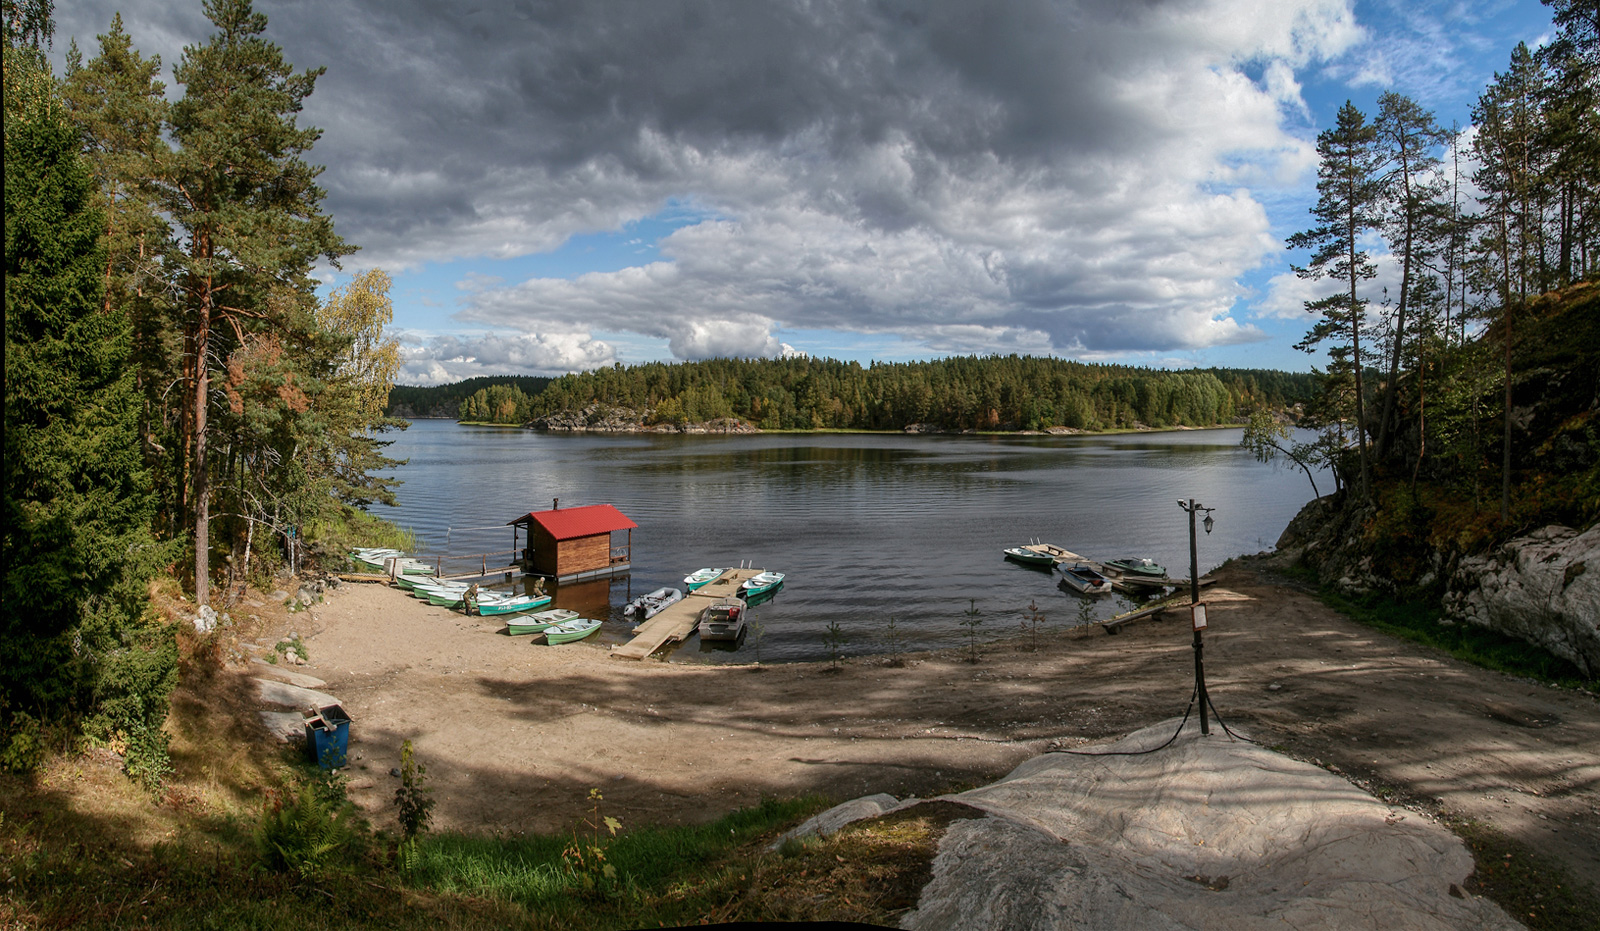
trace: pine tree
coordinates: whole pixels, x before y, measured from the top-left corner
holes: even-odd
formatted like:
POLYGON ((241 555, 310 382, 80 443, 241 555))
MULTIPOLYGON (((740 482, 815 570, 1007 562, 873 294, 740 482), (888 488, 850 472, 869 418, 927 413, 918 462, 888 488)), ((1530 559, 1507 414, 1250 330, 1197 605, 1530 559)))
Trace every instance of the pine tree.
MULTIPOLYGON (((1396 399, 1408 333, 1416 313, 1417 294, 1446 234, 1443 194, 1445 187, 1436 150, 1447 140, 1431 114, 1408 97, 1388 91, 1380 97, 1378 114, 1374 122, 1377 150, 1385 170, 1382 177, 1383 227, 1393 252, 1398 252, 1401 264, 1401 279, 1390 338, 1389 364, 1378 428, 1377 458, 1385 458, 1394 429, 1396 399)), ((1427 336, 1418 331, 1417 340, 1427 336)))
POLYGON ((1317 148, 1320 158, 1318 185, 1319 198, 1311 214, 1319 225, 1289 237, 1289 248, 1315 250, 1307 266, 1294 268, 1299 277, 1309 279, 1333 278, 1344 283, 1342 292, 1305 304, 1307 310, 1324 315, 1297 347, 1308 352, 1324 341, 1332 340, 1336 348, 1348 346, 1354 378, 1354 409, 1361 495, 1370 496, 1370 474, 1365 411, 1361 341, 1368 301, 1359 294, 1359 282, 1375 277, 1376 269, 1360 242, 1362 235, 1380 224, 1377 208, 1380 189, 1376 175, 1375 131, 1358 108, 1348 101, 1339 111, 1335 128, 1319 133, 1317 148))
POLYGON ((296 118, 322 69, 295 73, 278 46, 263 38, 267 20, 245 0, 205 0, 205 13, 218 30, 206 44, 186 47, 174 75, 186 93, 172 108, 169 129, 177 147, 166 181, 166 207, 183 236, 175 261, 185 320, 190 404, 185 432, 193 446, 190 497, 194 526, 196 597, 203 604, 209 598, 209 509, 208 412, 213 368, 229 355, 225 344, 242 347, 248 331, 267 327, 315 304, 310 268, 319 257, 333 262, 349 252, 320 208, 324 193, 314 182, 322 170, 301 158, 320 136, 320 130, 298 126, 296 118))
POLYGON ((1496 74, 1494 82, 1481 96, 1473 114, 1478 130, 1473 149, 1481 165, 1472 177, 1483 193, 1483 213, 1478 218, 1477 266, 1482 290, 1495 295, 1500 305, 1494 319, 1503 347, 1504 400, 1502 454, 1501 519, 1509 520, 1512 459, 1512 426, 1513 354, 1516 316, 1539 285, 1536 270, 1543 252, 1538 243, 1541 219, 1536 209, 1538 174, 1539 103, 1543 82, 1536 60, 1524 42, 1514 49, 1509 72, 1496 74))

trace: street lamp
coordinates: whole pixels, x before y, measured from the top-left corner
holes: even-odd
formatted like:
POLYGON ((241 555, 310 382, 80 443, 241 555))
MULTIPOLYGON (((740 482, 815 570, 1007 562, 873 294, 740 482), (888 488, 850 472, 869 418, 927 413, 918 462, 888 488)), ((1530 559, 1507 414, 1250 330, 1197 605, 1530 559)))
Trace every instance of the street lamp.
POLYGON ((1202 634, 1205 624, 1205 608, 1199 602, 1197 543, 1195 514, 1200 511, 1205 513, 1203 524, 1206 534, 1210 533, 1215 523, 1210 513, 1215 509, 1205 507, 1192 499, 1178 499, 1179 506, 1188 513, 1189 521, 1191 568, 1190 578, 1196 689, 1200 708, 1200 723, 1202 735, 1209 736, 1208 701, 1203 668, 1203 645, 1202 634))

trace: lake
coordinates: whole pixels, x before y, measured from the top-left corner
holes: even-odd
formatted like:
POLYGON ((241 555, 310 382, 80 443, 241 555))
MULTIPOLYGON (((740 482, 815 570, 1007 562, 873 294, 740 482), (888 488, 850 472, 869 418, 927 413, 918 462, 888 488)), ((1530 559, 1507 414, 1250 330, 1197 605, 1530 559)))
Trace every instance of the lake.
MULTIPOLYGON (((682 662, 782 661, 825 659, 827 628, 834 622, 846 638, 845 656, 884 652, 889 619, 907 650, 965 646, 969 608, 978 611, 980 641, 1016 632, 1030 600, 1044 613, 1046 630, 1119 613, 1133 603, 1120 594, 1084 599, 1048 573, 1004 561, 1002 548, 1040 539, 1096 559, 1149 555, 1177 576, 1188 576, 1188 521, 1177 502, 1191 497, 1214 509, 1214 532, 1198 536, 1202 572, 1237 555, 1267 550, 1313 492, 1303 473, 1261 464, 1238 445, 1241 429, 1066 437, 759 434, 730 436, 547 434, 512 428, 465 427, 450 421, 420 420, 395 438, 388 454, 410 461, 400 469, 399 506, 374 511, 417 534, 421 554, 505 552, 513 540, 506 522, 532 510, 609 503, 635 521, 631 577, 561 586, 554 604, 609 619, 594 642, 626 642, 631 626, 619 613, 627 601, 705 566, 752 565, 788 573, 783 592, 752 612, 762 632, 735 652, 691 640, 669 658, 682 662)), ((1331 491, 1331 477, 1317 476, 1323 493, 1331 491)))

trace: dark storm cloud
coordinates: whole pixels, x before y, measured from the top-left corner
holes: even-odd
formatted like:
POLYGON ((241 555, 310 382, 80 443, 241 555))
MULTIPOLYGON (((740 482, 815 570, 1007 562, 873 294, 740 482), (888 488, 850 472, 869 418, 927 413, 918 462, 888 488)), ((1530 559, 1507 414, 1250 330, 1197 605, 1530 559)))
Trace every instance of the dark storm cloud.
MULTIPOLYGON (((1193 0, 1132 4, 1112 0, 912 3, 806 2, 347 2, 263 2, 271 36, 298 66, 328 66, 304 117, 326 131, 315 152, 340 232, 365 248, 353 262, 398 268, 459 257, 508 257, 552 249, 576 233, 616 229, 674 202, 695 205, 707 218, 662 240, 658 264, 572 279, 540 279, 472 292, 462 316, 479 324, 566 335, 550 359, 581 358, 571 334, 613 330, 668 340, 677 356, 782 351, 772 333, 786 327, 897 334, 940 350, 965 339, 964 351, 1166 350, 1253 339, 1229 314, 1241 275, 1275 247, 1248 185, 1284 179, 1307 164, 1307 143, 1282 131, 1280 113, 1299 104, 1290 67, 1349 45, 1355 32, 1344 0, 1193 0), (1256 62, 1271 79, 1258 84, 1243 76, 1243 63, 1256 62)), ((136 44, 174 63, 178 46, 210 32, 197 12, 148 1, 123 9, 136 44)), ((110 13, 87 4, 60 11, 59 35, 77 34, 87 53, 110 13)))

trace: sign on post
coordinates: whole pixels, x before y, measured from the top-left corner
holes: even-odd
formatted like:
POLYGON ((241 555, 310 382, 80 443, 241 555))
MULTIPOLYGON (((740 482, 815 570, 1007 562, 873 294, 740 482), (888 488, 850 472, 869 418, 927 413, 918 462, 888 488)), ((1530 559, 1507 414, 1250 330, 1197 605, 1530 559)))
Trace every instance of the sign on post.
POLYGON ((1200 631, 1207 627, 1206 608, 1205 603, 1196 603, 1191 606, 1193 630, 1200 631))

